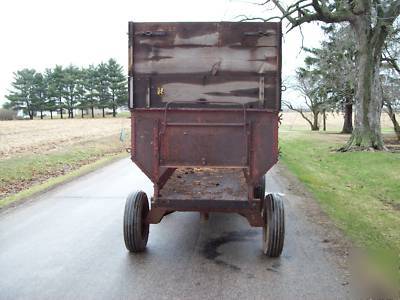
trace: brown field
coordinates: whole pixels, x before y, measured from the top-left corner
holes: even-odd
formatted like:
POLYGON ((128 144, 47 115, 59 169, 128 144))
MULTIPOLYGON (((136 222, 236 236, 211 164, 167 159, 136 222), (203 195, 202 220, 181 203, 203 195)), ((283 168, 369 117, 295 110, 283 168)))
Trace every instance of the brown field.
MULTIPOLYGON (((56 151, 68 146, 88 141, 92 141, 111 136, 119 135, 123 128, 127 133, 130 129, 130 118, 109 118, 103 119, 91 119, 37 120, 0 121, 0 159, 6 159, 23 154, 42 153, 52 151, 56 151)), ((298 129, 303 130, 309 130, 309 126, 299 113, 293 112, 283 112, 282 126, 281 129, 286 130, 298 129)), ((332 131, 340 131, 342 126, 343 118, 341 114, 328 114, 327 121, 327 130, 332 131)), ((390 132, 393 128, 390 120, 386 114, 382 114, 382 127, 384 131, 390 132)))
MULTIPOLYGON (((289 111, 287 112, 283 112, 282 115, 283 119, 282 120, 283 129, 294 130, 294 129, 309 130, 310 128, 309 124, 304 120, 300 114, 296 112, 289 111)), ((332 131, 341 131, 343 124, 343 114, 333 113, 331 114, 327 114, 327 130, 332 131)), ((386 113, 382 113, 381 123, 383 131, 389 131, 393 130, 393 126, 391 121, 386 113)), ((322 118, 320 115, 320 125, 322 130, 322 118)), ((310 118, 311 113, 304 113, 310 118)), ((398 114, 396 118, 400 119, 400 114, 398 114)))
POLYGON ((96 140, 111 136, 119 135, 122 128, 127 132, 130 128, 130 119, 126 118, 109 118, 105 119, 86 119, 40 120, 0 121, 0 159, 6 159, 23 154, 41 153, 60 150, 65 147, 83 142, 96 140))

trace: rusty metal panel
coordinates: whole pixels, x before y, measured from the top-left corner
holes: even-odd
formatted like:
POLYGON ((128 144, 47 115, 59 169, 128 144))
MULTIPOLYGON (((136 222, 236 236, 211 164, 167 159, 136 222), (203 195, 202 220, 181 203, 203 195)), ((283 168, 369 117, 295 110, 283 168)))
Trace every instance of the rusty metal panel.
POLYGON ((220 167, 224 166, 229 167, 243 168, 247 166, 247 154, 246 143, 238 143, 238 141, 246 141, 246 132, 243 130, 239 130, 235 127, 218 125, 212 126, 196 126, 190 125, 188 126, 168 126, 165 132, 161 139, 161 165, 168 167, 195 166, 209 166, 220 167), (229 156, 225 153, 229 150, 229 156), (221 152, 220 149, 227 149, 221 152))
POLYGON ((165 109, 135 109, 133 114, 134 134, 132 134, 132 159, 153 182, 158 183, 162 175, 161 171, 154 172, 156 168, 165 169, 183 166, 190 167, 202 166, 243 168, 247 168, 249 173, 249 180, 255 184, 278 160, 278 147, 277 143, 278 137, 278 117, 277 113, 260 110, 246 110, 246 121, 244 122, 243 109, 188 109, 174 109, 165 114, 165 109), (158 149, 157 155, 153 152, 158 149), (159 144, 155 145, 156 140, 159 144))
POLYGON ((163 107, 168 101, 231 101, 241 103, 248 103, 251 107, 268 108, 275 109, 279 108, 278 93, 280 93, 280 23, 242 23, 225 22, 221 23, 131 23, 130 28, 130 77, 130 107, 163 107))

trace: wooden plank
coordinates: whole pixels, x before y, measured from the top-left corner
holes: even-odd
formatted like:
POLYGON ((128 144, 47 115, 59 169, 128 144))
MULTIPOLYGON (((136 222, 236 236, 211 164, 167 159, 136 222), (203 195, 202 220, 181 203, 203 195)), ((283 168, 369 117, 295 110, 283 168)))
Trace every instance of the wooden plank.
POLYGON ((139 106, 145 105, 141 99, 146 99, 150 95, 152 106, 157 107, 164 106, 164 103, 172 101, 194 101, 203 100, 221 102, 225 101, 250 104, 258 104, 254 107, 263 107, 265 102, 265 104, 274 103, 276 95, 275 94, 276 77, 272 76, 262 77, 264 81, 260 87, 260 76, 246 75, 236 76, 233 74, 222 76, 212 76, 206 77, 199 75, 185 75, 170 74, 166 75, 152 76, 152 87, 149 95, 145 84, 148 80, 148 76, 136 77, 135 99, 137 99, 139 106), (261 92, 264 96, 262 101, 260 101, 260 88, 265 87, 261 92), (158 92, 162 89, 162 94, 158 92))
POLYGON ((233 47, 238 46, 251 48, 259 46, 278 46, 275 37, 278 33, 279 29, 279 23, 249 22, 244 23, 240 22, 181 22, 177 23, 161 22, 159 23, 135 23, 135 38, 139 40, 139 44, 143 40, 147 41, 146 43, 160 47, 183 46, 229 46, 233 47), (151 32, 162 32, 162 35, 150 35, 151 32), (258 33, 264 33, 260 36, 258 33))
POLYGON ((135 23, 133 36, 134 54, 134 96, 136 107, 163 107, 167 101, 229 101, 248 104, 252 107, 264 107, 273 108, 277 105, 276 101, 280 88, 278 84, 280 64, 280 23, 249 22, 245 23, 231 22, 209 22, 205 23, 197 22, 185 22, 183 23, 135 23))
POLYGON ((181 48, 177 47, 160 49, 161 48, 153 48, 149 51, 145 53, 139 44, 135 53, 135 73, 139 75, 144 74, 190 73, 196 73, 215 74, 226 71, 237 72, 249 72, 264 73, 270 71, 277 71, 278 67, 277 60, 277 52, 276 48, 262 47, 255 48, 251 50, 247 49, 224 47, 199 47, 181 48))
POLYGON ((142 23, 141 27, 136 25, 135 42, 135 73, 140 74, 191 73, 227 71, 251 71, 259 73, 278 69, 277 28, 258 23, 239 24, 235 23, 186 23, 150 24, 142 23))

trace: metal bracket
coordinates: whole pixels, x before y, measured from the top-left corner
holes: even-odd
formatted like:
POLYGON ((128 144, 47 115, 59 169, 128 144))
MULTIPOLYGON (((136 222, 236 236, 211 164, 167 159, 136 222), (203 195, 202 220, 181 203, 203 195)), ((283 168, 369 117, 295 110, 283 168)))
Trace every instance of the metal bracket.
POLYGON ((264 107, 265 97, 264 91, 265 89, 265 80, 264 76, 260 76, 259 81, 259 100, 262 107, 264 107))
POLYGON ((257 31, 259 32, 244 32, 243 34, 246 36, 269 36, 273 35, 269 32, 257 31))

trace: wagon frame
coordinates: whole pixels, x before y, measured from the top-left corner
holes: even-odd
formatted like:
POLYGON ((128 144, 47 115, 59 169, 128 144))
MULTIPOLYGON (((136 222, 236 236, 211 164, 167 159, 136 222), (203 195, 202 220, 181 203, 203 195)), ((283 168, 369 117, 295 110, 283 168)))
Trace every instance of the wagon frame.
MULTIPOLYGON (((137 23, 129 22, 129 106, 131 113, 131 159, 154 182, 154 192, 149 205, 146 194, 140 191, 131 193, 127 199, 124 218, 124 235, 126 247, 133 252, 143 251, 146 247, 149 231, 149 224, 158 224, 165 215, 178 211, 198 211, 207 219, 209 212, 237 213, 248 219, 250 226, 263 227, 264 253, 270 256, 279 256, 282 252, 284 237, 284 211, 281 196, 274 194, 265 195, 265 174, 278 160, 278 134, 281 80, 281 23, 137 23), (173 51, 184 56, 194 48, 200 55, 200 60, 215 60, 213 53, 228 53, 240 57, 234 62, 232 56, 220 58, 217 72, 213 63, 209 72, 197 74, 164 74, 167 65, 173 70, 175 64, 168 65, 168 61, 180 58, 163 54, 173 51), (261 66, 262 72, 244 72, 239 70, 249 67, 240 58, 251 51, 251 66, 261 66), (275 56, 253 60, 255 53, 273 47, 275 56), (233 82, 243 87, 228 95, 220 90, 227 86, 232 90, 233 82), (227 39, 226 35, 229 28, 234 32, 240 32, 239 43, 233 38, 227 39), (177 44, 177 40, 204 41, 206 45, 177 44), (208 37, 217 35, 218 39, 212 44, 207 44, 208 37), (170 97, 181 97, 181 93, 192 100, 175 100, 170 97), (193 94, 184 94, 187 86, 193 87, 193 94), (223 69, 232 65, 236 72, 223 69), (197 30, 195 38, 186 36, 197 30)), ((192 63, 192 68, 202 70, 203 66, 198 67, 192 63)))

